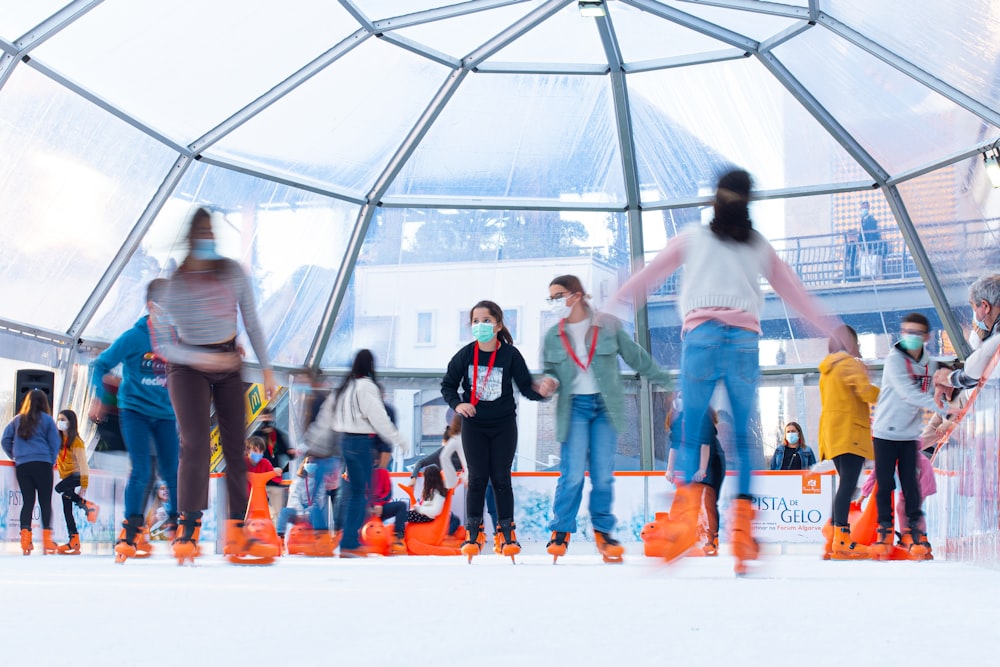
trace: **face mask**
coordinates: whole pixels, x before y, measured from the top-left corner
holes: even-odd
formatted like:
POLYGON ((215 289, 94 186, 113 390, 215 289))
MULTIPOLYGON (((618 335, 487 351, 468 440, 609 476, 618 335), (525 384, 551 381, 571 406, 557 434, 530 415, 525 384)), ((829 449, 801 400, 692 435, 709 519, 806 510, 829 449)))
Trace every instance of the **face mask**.
POLYGON ((58 431, 67 431, 69 426, 68 422, 64 420, 57 420, 56 424, 58 431))
POLYGON ((494 325, 487 323, 476 323, 471 326, 471 331, 474 338, 481 343, 486 343, 495 338, 494 325))
POLYGON ((250 461, 255 465, 260 462, 263 457, 262 453, 253 452, 249 456, 250 461))
POLYGON ((198 260, 217 260, 222 258, 217 252, 214 239, 192 239, 191 255, 198 260))
POLYGON ((899 340, 901 347, 906 350, 911 351, 920 349, 923 345, 923 337, 916 334, 902 334, 899 340))
POLYGON ((797 444, 799 441, 799 434, 796 432, 791 432, 786 434, 786 439, 788 443, 793 444, 797 444))
POLYGON ((307 475, 315 475, 317 467, 317 463, 308 463, 304 465, 304 469, 307 475))
POLYGON ((569 316, 572 308, 566 304, 566 297, 562 297, 552 302, 550 306, 551 312, 559 319, 563 319, 569 316))

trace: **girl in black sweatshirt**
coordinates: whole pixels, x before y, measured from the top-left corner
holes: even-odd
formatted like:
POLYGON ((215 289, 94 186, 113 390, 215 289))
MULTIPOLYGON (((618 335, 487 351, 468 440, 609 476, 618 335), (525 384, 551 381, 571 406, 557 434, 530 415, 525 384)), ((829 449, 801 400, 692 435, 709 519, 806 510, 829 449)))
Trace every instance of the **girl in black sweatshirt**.
POLYGON ((514 383, 522 395, 531 400, 542 400, 553 392, 551 380, 535 385, 523 357, 515 347, 509 330, 504 326, 502 309, 493 301, 480 301, 470 311, 470 323, 475 341, 461 348, 450 361, 441 385, 442 396, 448 405, 463 418, 462 430, 463 446, 468 464, 469 485, 466 500, 468 538, 461 551, 470 559, 481 552, 483 508, 487 484, 491 481, 495 493, 498 517, 496 552, 512 558, 521 550, 514 531, 513 513, 514 505, 511 474, 517 443, 516 406, 513 389, 514 383))

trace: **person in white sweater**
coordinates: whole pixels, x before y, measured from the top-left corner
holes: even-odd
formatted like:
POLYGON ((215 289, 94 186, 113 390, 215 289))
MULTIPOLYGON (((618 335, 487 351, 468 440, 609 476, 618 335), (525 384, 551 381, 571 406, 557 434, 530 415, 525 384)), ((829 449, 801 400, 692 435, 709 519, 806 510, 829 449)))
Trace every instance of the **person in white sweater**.
POLYGON ((332 429, 342 434, 341 444, 344 468, 347 472, 347 483, 342 485, 342 497, 340 501, 345 507, 343 535, 340 545, 341 558, 365 556, 366 552, 360 545, 359 532, 364 522, 373 463, 373 446, 377 437, 398 448, 406 449, 406 440, 393 425, 382 399, 382 391, 376 383, 374 358, 370 350, 364 349, 357 353, 350 372, 324 408, 332 410, 332 429))
POLYGON ((724 383, 733 410, 733 429, 739 458, 736 499, 731 524, 731 537, 738 575, 746 571, 745 561, 757 559, 758 547, 750 532, 754 513, 750 485, 755 435, 750 425, 752 413, 756 408, 759 368, 760 311, 763 302, 759 279, 764 276, 776 292, 823 335, 830 335, 841 322, 807 293, 792 268, 779 258, 767 240, 754 229, 748 212, 753 180, 746 171, 736 169, 721 175, 713 203, 714 217, 709 226, 691 225, 674 237, 649 265, 631 277, 620 289, 616 298, 623 299, 643 295, 683 265, 685 269, 678 302, 683 320, 681 387, 685 404, 679 473, 684 477, 670 512, 673 538, 666 557, 669 562, 681 557, 697 543, 697 523, 701 494, 693 478, 698 467, 700 426, 717 383, 724 383))

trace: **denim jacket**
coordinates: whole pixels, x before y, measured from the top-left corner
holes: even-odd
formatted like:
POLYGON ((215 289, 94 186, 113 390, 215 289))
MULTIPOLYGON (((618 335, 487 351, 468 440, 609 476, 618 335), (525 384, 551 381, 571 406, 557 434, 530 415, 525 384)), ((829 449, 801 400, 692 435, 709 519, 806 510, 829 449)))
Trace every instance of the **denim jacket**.
MULTIPOLYGON (((803 470, 807 470, 816 464, 816 458, 814 453, 808 445, 800 445, 798 449, 799 456, 803 470)), ((776 449, 772 458, 771 467, 772 470, 780 470, 782 463, 786 446, 782 443, 776 449)))
MULTIPOLYGON (((632 340, 631 336, 625 332, 618 320, 612 316, 596 313, 594 324, 599 330, 591 368, 611 423, 617 432, 625 430, 625 397, 618 359, 619 355, 635 371, 666 388, 671 388, 671 379, 667 371, 660 368, 648 353, 632 340)), ((561 383, 556 408, 556 437, 559 442, 565 442, 568 437, 572 407, 572 396, 569 391, 578 368, 564 346, 557 325, 550 328, 545 335, 543 343, 543 370, 545 374, 553 377, 561 383)))

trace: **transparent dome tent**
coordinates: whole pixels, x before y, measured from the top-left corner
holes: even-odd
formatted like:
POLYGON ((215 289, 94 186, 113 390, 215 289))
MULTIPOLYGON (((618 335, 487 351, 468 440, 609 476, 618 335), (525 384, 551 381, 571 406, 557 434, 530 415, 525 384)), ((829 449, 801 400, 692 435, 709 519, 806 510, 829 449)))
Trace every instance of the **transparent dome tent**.
MULTIPOLYGON (((755 223, 825 305, 861 331, 865 357, 884 355, 903 312, 924 311, 934 323, 939 351, 963 356, 969 324, 968 284, 997 265, 1000 201, 983 161, 1000 139, 1000 5, 989 0, 892 2, 885 0, 605 0, 473 0, 451 4, 422 0, 325 0, 170 2, 0 0, 0 279, 0 391, 11 404, 15 368, 55 369, 61 402, 79 402, 89 359, 142 315, 145 284, 169 273, 183 254, 187 218, 197 205, 212 209, 221 252, 242 262, 252 279, 272 361, 286 379, 304 368, 341 372, 358 348, 371 348, 392 387, 411 388, 427 406, 446 361, 468 338, 468 309, 481 298, 498 301, 530 366, 538 368, 539 339, 553 321, 544 303, 550 278, 568 272, 582 277, 597 306, 616 313, 661 363, 676 368, 680 352, 675 280, 668 281, 635 310, 610 301, 619 283, 687 225, 705 221, 715 179, 727 166, 745 167, 756 179, 755 223), (856 240, 864 201, 877 219, 883 250, 877 267, 860 266, 856 240)), ((766 288, 761 362, 778 381, 761 405, 810 402, 789 389, 814 369, 826 348, 766 288)), ((644 468, 655 464, 663 392, 632 381, 634 433, 623 435, 622 458, 644 468)), ((552 447, 544 405, 526 408, 538 444, 522 465, 542 468, 552 447)), ((439 433, 438 414, 423 412, 427 432, 439 433)), ((248 347, 250 377, 256 358, 248 347)))

